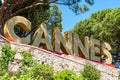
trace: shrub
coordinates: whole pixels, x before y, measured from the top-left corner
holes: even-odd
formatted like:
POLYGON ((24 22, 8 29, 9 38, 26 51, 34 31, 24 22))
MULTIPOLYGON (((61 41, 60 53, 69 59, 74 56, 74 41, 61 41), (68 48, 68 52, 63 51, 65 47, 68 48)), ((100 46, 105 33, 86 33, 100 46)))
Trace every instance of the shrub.
POLYGON ((26 66, 29 67, 33 66, 33 61, 34 61, 31 54, 26 51, 22 51, 21 53, 23 58, 21 61, 22 62, 22 66, 26 66))
POLYGON ((41 64, 43 65, 39 64, 33 67, 29 70, 28 75, 31 79, 40 80, 52 80, 53 72, 53 67, 50 66, 46 64, 41 64))
POLYGON ((21 54, 23 58, 21 61, 22 65, 22 66, 18 71, 16 74, 16 76, 20 77, 20 74, 25 75, 23 74, 28 74, 26 73, 28 70, 28 69, 36 65, 37 63, 33 60, 32 55, 32 54, 26 51, 22 51, 21 54))
POLYGON ((53 76, 53 80, 80 80, 79 77, 75 74, 76 73, 70 70, 64 70, 62 71, 57 73, 53 76))
POLYGON ((24 72, 24 74, 19 74, 19 76, 11 76, 7 73, 6 73, 2 76, 0 76, 0 80, 52 80, 53 74, 53 67, 50 66, 46 64, 41 64, 43 65, 39 64, 38 65, 34 65, 36 66, 30 68, 30 69, 27 70, 29 71, 24 72), (25 74, 25 73, 26 73, 27 74, 25 74))
POLYGON ((6 73, 2 76, 0 76, 0 80, 9 80, 10 78, 8 73, 6 73))
POLYGON ((8 44, 2 46, 2 53, 0 59, 0 73, 4 72, 9 68, 7 68, 9 61, 13 61, 15 53, 16 52, 12 50, 10 46, 11 45, 6 45, 8 44))
POLYGON ((16 76, 13 76, 9 79, 12 80, 18 80, 16 76))
POLYGON ((18 78, 15 76, 11 76, 7 73, 4 74, 4 75, 0 77, 0 80, 34 80, 29 78, 28 79, 27 75, 21 75, 20 78, 18 78))
POLYGON ((22 66, 20 70, 19 68, 19 71, 13 75, 9 75, 12 74, 7 71, 8 67, 8 65, 9 61, 13 61, 14 59, 15 51, 11 50, 11 49, 10 45, 3 45, 2 48, 2 53, 0 59, 0 80, 52 80, 53 74, 53 67, 50 66, 46 64, 42 64, 41 66, 41 64, 37 64, 33 59, 31 54, 25 51, 22 51, 21 54, 23 57, 22 61, 21 59, 22 66))
POLYGON ((99 80, 101 75, 100 72, 101 71, 99 71, 92 65, 88 63, 88 64, 85 65, 83 71, 81 73, 82 76, 88 80, 99 80))
POLYGON ((19 79, 16 80, 37 80, 35 79, 29 78, 27 75, 21 75, 19 79))

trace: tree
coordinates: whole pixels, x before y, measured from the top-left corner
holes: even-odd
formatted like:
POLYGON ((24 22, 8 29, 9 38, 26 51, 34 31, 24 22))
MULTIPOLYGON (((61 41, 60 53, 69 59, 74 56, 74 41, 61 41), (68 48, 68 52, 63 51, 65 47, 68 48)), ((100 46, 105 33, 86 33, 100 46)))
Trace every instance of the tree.
POLYGON ((47 21, 46 22, 46 23, 48 27, 47 26, 48 30, 48 31, 50 34, 51 36, 51 29, 54 27, 58 27, 61 32, 62 30, 62 22, 61 24, 62 20, 62 13, 58 8, 56 5, 53 5, 50 9, 49 15, 50 13, 50 15, 47 21))
POLYGON ((44 22, 48 25, 47 26, 49 33, 51 33, 51 28, 56 27, 58 27, 62 32, 62 23, 61 25, 62 19, 62 12, 58 9, 57 5, 52 5, 49 9, 45 9, 39 8, 31 9, 25 12, 19 14, 19 15, 24 16, 31 21, 32 25, 32 30, 28 33, 27 33, 19 26, 18 28, 18 24, 15 28, 15 31, 18 36, 21 37, 25 37, 29 35, 33 35, 35 31, 38 27, 37 27, 40 23, 44 22), (33 12, 34 12, 33 14, 29 14, 33 12))
POLYGON ((120 35, 119 37, 120 31, 120 22, 119 24, 120 20, 120 8, 116 8, 114 9, 108 9, 102 10, 92 14, 88 19, 81 21, 77 23, 76 24, 72 30, 72 31, 76 33, 80 36, 86 36, 93 37, 102 41, 105 41, 111 44, 111 45, 113 49, 116 45, 116 40, 120 40, 120 35))
POLYGON ((117 8, 113 9, 108 9, 102 10, 92 14, 88 19, 81 21, 77 23, 76 24, 72 30, 73 32, 77 33, 80 37, 83 36, 87 36, 95 38, 101 40, 99 41, 104 41, 110 43, 110 44, 112 48, 112 52, 111 50, 113 57, 113 64, 115 64, 115 67, 120 68, 120 35, 119 37, 120 31, 120 8, 117 8))
MULTIPOLYGON (((0 12, 1 16, 1 21, 0 19, 1 23, 0 21, 1 25, 0 32, 3 36, 4 35, 3 32, 3 26, 6 21, 12 17, 17 15, 21 15, 29 19, 34 22, 32 26, 34 26, 35 28, 36 24, 38 24, 42 22, 40 21, 44 21, 48 19, 50 15, 48 10, 49 10, 51 5, 49 4, 56 4, 68 6, 69 8, 70 9, 76 13, 77 14, 81 13, 79 12, 84 12, 90 9, 85 5, 81 6, 79 4, 80 0, 2 0, 0 4, 1 4, 0 12), (34 20, 33 18, 34 16, 34 20)), ((91 5, 95 2, 92 0, 85 0, 86 3, 91 5)))

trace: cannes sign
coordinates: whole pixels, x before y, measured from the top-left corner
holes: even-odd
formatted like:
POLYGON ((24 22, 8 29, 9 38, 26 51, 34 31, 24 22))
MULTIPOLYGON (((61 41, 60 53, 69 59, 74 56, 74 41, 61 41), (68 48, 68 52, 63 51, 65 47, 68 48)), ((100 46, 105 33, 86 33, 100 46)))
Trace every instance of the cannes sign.
POLYGON ((18 41, 25 44, 28 44, 42 48, 50 50, 53 50, 57 52, 61 52, 65 54, 74 55, 72 56, 77 56, 85 58, 92 60, 99 61, 101 61, 101 57, 102 55, 106 55, 107 57, 106 62, 107 64, 111 64, 112 60, 112 57, 109 51, 110 49, 111 51, 111 47, 108 43, 104 42, 102 43, 98 40, 91 37, 90 38, 86 36, 81 38, 76 34, 69 31, 64 33, 64 37, 57 28, 54 28, 52 31, 52 39, 49 38, 46 26, 43 22, 42 24, 37 27, 39 27, 34 34, 33 38, 32 39, 31 41, 30 37, 31 36, 29 36, 22 38, 16 35, 14 31, 14 26, 17 25, 21 26, 26 32, 32 31, 31 30, 31 22, 27 19, 23 17, 19 16, 16 16, 7 21, 4 27, 4 33, 6 38, 12 41, 16 41, 16 42, 18 41))

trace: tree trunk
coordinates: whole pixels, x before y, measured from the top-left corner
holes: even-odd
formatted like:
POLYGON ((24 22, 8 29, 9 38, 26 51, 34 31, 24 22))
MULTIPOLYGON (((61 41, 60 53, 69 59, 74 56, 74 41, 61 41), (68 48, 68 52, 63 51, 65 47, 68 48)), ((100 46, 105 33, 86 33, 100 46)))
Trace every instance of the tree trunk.
POLYGON ((4 36, 4 30, 3 25, 4 25, 3 23, 4 19, 3 21, 4 17, 3 19, 3 12, 4 12, 1 8, 0 10, 0 35, 4 36))
POLYGON ((9 10, 7 9, 1 9, 0 12, 0 35, 4 36, 4 26, 6 22, 10 17, 9 10))

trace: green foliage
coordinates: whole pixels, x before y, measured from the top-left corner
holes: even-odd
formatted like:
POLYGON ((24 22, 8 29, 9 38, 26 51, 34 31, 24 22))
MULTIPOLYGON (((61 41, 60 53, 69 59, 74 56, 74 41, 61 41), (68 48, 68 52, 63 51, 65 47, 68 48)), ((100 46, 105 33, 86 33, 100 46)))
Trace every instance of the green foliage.
POLYGON ((0 76, 0 80, 52 80, 53 72, 53 67, 50 66, 45 64, 46 65, 37 64, 39 65, 35 65, 35 66, 30 68, 29 70, 28 68, 26 72, 23 72, 26 74, 19 74, 19 76, 11 76, 7 73, 6 73, 2 76, 0 76))
POLYGON ((1 73, 7 70, 8 63, 11 61, 13 61, 15 53, 15 51, 11 50, 11 49, 10 45, 3 45, 2 48, 2 53, 0 59, 0 73, 1 73))
POLYGON ((115 8, 113 9, 108 9, 102 10, 92 14, 90 17, 90 18, 87 19, 79 22, 77 23, 76 24, 73 29, 73 32, 77 33, 79 36, 87 36, 95 38, 100 40, 103 41, 110 43, 113 49, 116 45, 116 40, 120 40, 120 35, 119 37, 120 31, 120 8, 115 8))
MULTIPOLYGON (((70 70, 64 70, 62 71, 57 73, 53 76, 53 80, 79 80, 79 77, 75 74, 76 73, 70 70)), ((82 80, 81 78, 80 80, 82 80)))
POLYGON ((16 80, 37 80, 35 79, 29 78, 27 75, 21 75, 19 79, 16 80))
POLYGON ((87 79, 81 76, 80 76, 78 80, 87 80, 87 79))
POLYGON ((22 80, 23 77, 29 80, 29 79, 32 80, 30 79, 37 80, 52 80, 53 72, 53 67, 46 64, 38 64, 36 65, 32 66, 34 67, 30 67, 24 70, 19 70, 24 72, 18 72, 20 73, 16 75, 18 76, 16 77, 21 78, 21 80, 22 80))
POLYGON ((46 64, 41 65, 39 64, 35 66, 30 69, 28 75, 30 78, 38 80, 52 80, 53 72, 53 67, 50 66, 46 64))
POLYGON ((34 65, 34 61, 32 57, 31 53, 25 52, 27 51, 23 51, 21 52, 23 59, 21 61, 22 65, 28 67, 30 67, 34 65))
POLYGON ((23 16, 30 20, 32 24, 32 28, 33 28, 37 26, 41 23, 45 21, 49 18, 50 14, 49 13, 49 9, 41 6, 38 7, 34 8, 33 8, 25 11, 18 14, 17 15, 23 16), (34 17, 34 18, 33 19, 33 17, 34 17))
POLYGON ((54 27, 58 27, 60 30, 61 32, 62 30, 62 22, 61 24, 62 20, 62 13, 57 6, 58 5, 52 5, 49 11, 50 16, 49 17, 47 21, 46 22, 47 26, 48 24, 48 30, 50 30, 54 27))
POLYGON ((49 66, 50 65, 46 65, 42 64, 44 65, 38 64, 33 60, 33 59, 31 54, 25 51, 23 51, 21 52, 23 59, 21 60, 22 66, 19 70, 16 75, 19 79, 20 80, 24 80, 22 79, 27 80, 32 80, 30 79, 37 80, 51 80, 53 75, 53 67, 49 66))
MULTIPOLYGON (((4 14, 1 18, 2 18, 1 20, 2 28, 4 24, 4 23, 12 17, 15 16, 23 16, 30 20, 32 23, 32 28, 30 32, 31 33, 28 33, 23 30, 24 29, 19 29, 19 30, 15 28, 15 33, 19 33, 17 35, 21 37, 25 37, 28 36, 28 34, 32 36, 33 36, 34 32, 35 32, 36 28, 38 28, 37 26, 43 22, 47 22, 47 20, 49 20, 51 16, 51 8, 52 6, 51 5, 55 4, 60 5, 58 4, 66 6, 76 14, 80 14, 81 12, 83 13, 89 10, 89 5, 93 5, 94 4, 94 0, 82 0, 84 2, 81 2, 81 0, 24 0, 19 1, 13 0, 5 0, 3 4, 0 0, 0 7, 2 6, 6 7, 6 10, 1 13, 4 14), (27 33, 27 35, 25 34, 27 33), (8 13, 10 14, 7 14, 8 13), (21 32, 18 32, 19 31, 21 32)), ((62 18, 59 22, 55 21, 55 22, 53 21, 51 22, 52 26, 59 27, 61 31, 62 30, 62 26, 61 22, 62 18)), ((52 15, 54 17, 56 17, 56 15, 52 15)), ((2 31, 3 28, 1 30, 1 33, 3 33, 2 31)), ((58 16, 61 17, 61 15, 58 16)), ((5 8, 0 8, 3 9, 5 8)), ((52 13, 54 14, 54 12, 52 13)), ((49 25, 48 27, 50 27, 49 25)))
MULTIPOLYGON (((50 15, 49 13, 49 9, 42 6, 37 6, 39 7, 32 8, 24 11, 16 15, 23 16, 29 20, 30 20, 32 26, 30 27, 32 28, 30 33, 28 34, 32 36, 38 27, 38 25, 42 24, 41 23, 46 21, 46 19, 47 21, 50 15)), ((14 29, 18 36, 23 37, 27 36, 26 35, 26 33, 23 28, 15 27, 15 29, 14 29)), ((25 4, 27 4, 26 2, 25 4)))
POLYGON ((2 76, 0 76, 0 80, 33 80, 28 77, 26 76, 28 75, 21 75, 20 78, 18 78, 15 76, 11 76, 7 73, 6 73, 2 76))
POLYGON ((94 0, 85 0, 85 1, 82 0, 83 2, 87 3, 87 4, 82 3, 83 5, 80 4, 81 3, 81 0, 59 0, 57 1, 58 3, 55 4, 65 5, 65 6, 68 6, 70 10, 72 10, 73 12, 76 13, 76 15, 80 14, 82 12, 82 13, 85 12, 89 10, 89 8, 88 5, 93 5, 94 4, 94 0), (87 4, 89 4, 87 5, 87 4))
POLYGON ((85 65, 83 71, 81 73, 82 76, 88 80, 100 80, 100 75, 101 77, 100 71, 99 71, 92 65, 88 63, 88 64, 85 65))
POLYGON ((120 70, 119 73, 118 80, 120 80, 120 70))
POLYGON ((9 79, 12 80, 17 80, 17 77, 15 76, 13 76, 9 79))
POLYGON ((21 54, 23 58, 23 59, 21 60, 22 66, 18 71, 16 74, 16 76, 20 77, 21 73, 22 75, 27 74, 28 69, 36 65, 38 63, 34 61, 32 57, 32 54, 26 51, 22 51, 21 54))
POLYGON ((20 37, 24 37, 27 35, 25 34, 30 35, 31 35, 32 38, 32 36, 37 29, 39 24, 40 25, 43 21, 44 22, 48 25, 47 26, 48 31, 51 35, 51 30, 53 27, 57 27, 61 30, 59 31, 62 31, 62 12, 58 9, 57 5, 53 5, 48 9, 44 9, 44 7, 38 7, 31 9, 28 10, 18 14, 19 15, 26 17, 27 19, 31 21, 32 25, 32 29, 31 29, 30 33, 26 33, 26 32, 21 26, 17 25, 15 26, 14 30, 16 34, 20 37))
POLYGON ((2 48, 2 54, 0 58, 0 67, 1 65, 0 70, 1 70, 0 73, 0 80, 99 80, 100 78, 100 72, 93 66, 89 64, 85 65, 83 71, 81 73, 82 76, 79 77, 75 72, 68 70, 64 70, 60 72, 56 73, 58 74, 53 75, 53 67, 49 65, 45 64, 38 64, 35 62, 34 61, 31 54, 25 51, 22 51, 21 53, 23 57, 23 60, 21 60, 22 66, 18 72, 13 75, 11 75, 8 71, 7 73, 7 68, 9 61, 13 61, 15 53, 15 51, 11 50, 11 49, 10 45, 3 45, 2 48))
POLYGON ((0 80, 9 80, 10 78, 8 73, 6 73, 1 77, 0 75, 0 80))

